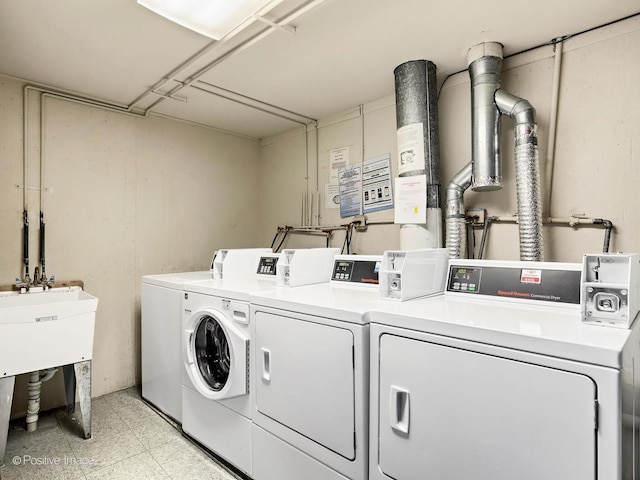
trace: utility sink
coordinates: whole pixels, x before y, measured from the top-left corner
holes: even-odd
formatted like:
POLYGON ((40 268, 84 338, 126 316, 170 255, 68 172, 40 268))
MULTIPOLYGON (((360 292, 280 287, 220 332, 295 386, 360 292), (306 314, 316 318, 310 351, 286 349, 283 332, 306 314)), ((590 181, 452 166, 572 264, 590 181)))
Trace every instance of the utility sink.
POLYGON ((79 287, 63 287, 35 293, 0 292, 0 378, 26 373, 52 367, 76 363, 92 359, 94 328, 98 299, 84 291, 79 287))

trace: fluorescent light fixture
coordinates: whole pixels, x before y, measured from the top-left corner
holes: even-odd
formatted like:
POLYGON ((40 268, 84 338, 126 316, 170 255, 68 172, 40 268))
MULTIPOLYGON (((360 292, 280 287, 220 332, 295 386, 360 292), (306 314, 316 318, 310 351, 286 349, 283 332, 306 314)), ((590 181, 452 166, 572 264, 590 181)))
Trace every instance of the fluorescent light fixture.
POLYGON ((170 20, 182 26, 214 39, 218 40, 269 2, 265 0, 137 0, 137 3, 170 20))

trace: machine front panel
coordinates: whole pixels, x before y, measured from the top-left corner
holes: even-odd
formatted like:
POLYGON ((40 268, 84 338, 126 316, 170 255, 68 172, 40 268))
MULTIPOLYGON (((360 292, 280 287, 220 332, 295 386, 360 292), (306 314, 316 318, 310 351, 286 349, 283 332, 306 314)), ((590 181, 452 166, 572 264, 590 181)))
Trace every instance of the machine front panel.
POLYGON ((355 375, 353 363, 354 338, 350 330, 306 321, 277 314, 257 312, 255 316, 255 327, 254 356, 256 368, 256 407, 259 412, 291 430, 348 459, 355 459, 354 433, 355 429, 355 375))
POLYGON ((379 430, 377 455, 380 470, 387 476, 399 480, 450 479, 501 480, 587 480, 596 478, 596 385, 589 376, 486 354, 383 333, 380 339, 377 420, 379 430))

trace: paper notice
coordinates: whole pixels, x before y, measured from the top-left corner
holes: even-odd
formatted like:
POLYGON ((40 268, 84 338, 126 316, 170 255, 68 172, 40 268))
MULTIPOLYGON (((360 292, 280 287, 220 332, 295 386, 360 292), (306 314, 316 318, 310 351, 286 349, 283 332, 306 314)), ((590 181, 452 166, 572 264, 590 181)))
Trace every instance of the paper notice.
POLYGON ((397 130, 398 158, 398 170, 399 174, 415 170, 425 170, 424 136, 423 123, 415 123, 404 126, 397 130))
POLYGON ((426 175, 417 175, 419 176, 401 177, 396 178, 395 185, 395 212, 394 222, 404 224, 426 224, 426 175))
POLYGON ((329 165, 330 169, 329 176, 329 184, 333 184, 337 185, 339 182, 339 171, 349 165, 350 161, 349 154, 349 147, 348 146, 344 147, 338 148, 329 151, 329 165))

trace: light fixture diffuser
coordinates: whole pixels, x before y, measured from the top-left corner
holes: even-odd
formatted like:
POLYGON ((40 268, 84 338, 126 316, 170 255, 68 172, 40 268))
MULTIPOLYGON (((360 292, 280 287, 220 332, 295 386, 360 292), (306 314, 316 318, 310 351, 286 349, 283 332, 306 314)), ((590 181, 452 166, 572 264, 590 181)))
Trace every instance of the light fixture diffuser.
POLYGON ((137 3, 166 18, 182 26, 214 39, 218 40, 269 2, 265 0, 137 0, 137 3))

